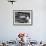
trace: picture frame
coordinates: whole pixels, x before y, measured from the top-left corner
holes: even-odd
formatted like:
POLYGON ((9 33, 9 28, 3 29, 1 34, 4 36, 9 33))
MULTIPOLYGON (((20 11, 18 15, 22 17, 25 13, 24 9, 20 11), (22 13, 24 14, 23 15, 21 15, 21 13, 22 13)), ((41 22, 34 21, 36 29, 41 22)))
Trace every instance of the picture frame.
POLYGON ((33 11, 31 10, 13 10, 13 25, 32 25, 33 23, 33 11))

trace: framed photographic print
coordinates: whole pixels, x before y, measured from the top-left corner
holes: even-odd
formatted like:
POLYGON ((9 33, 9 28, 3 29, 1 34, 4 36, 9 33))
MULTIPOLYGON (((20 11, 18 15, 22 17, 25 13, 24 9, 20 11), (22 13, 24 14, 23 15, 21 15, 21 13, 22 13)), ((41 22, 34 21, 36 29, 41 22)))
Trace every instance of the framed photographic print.
POLYGON ((13 24, 16 25, 32 25, 32 10, 13 10, 13 24))

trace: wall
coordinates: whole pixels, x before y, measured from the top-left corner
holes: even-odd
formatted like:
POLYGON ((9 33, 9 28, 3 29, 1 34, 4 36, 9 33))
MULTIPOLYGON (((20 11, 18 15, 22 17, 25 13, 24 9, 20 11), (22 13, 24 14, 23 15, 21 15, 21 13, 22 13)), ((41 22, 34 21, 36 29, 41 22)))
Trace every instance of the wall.
POLYGON ((46 0, 17 0, 16 3, 15 2, 13 6, 10 2, 9 2, 6 0, 0 0, 0 40, 12 40, 10 39, 14 40, 17 36, 18 32, 25 32, 31 35, 30 37, 33 39, 38 41, 43 40, 43 41, 46 40, 46 0), (22 10, 21 9, 25 10, 23 9, 31 10, 32 8, 33 12, 33 25, 31 26, 14 26, 13 23, 13 10, 20 10, 18 9, 22 10))

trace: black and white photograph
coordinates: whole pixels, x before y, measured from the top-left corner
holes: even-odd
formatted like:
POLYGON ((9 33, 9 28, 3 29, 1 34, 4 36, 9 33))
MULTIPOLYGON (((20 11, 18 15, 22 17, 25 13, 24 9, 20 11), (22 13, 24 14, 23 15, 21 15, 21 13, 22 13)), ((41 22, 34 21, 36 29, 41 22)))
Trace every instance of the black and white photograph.
POLYGON ((13 23, 16 24, 32 24, 31 18, 32 16, 32 10, 13 10, 13 23))

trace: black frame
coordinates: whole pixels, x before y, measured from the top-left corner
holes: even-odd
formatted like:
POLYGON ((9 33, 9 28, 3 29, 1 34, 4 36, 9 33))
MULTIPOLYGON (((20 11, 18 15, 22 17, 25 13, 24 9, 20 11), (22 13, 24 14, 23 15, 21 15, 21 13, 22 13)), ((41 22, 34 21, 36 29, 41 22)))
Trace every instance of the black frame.
POLYGON ((32 25, 33 23, 33 11, 31 10, 13 10, 13 25, 24 25, 22 26, 28 25, 32 25), (31 12, 31 16, 30 14, 31 18, 31 24, 27 24, 25 23, 26 24, 21 23, 23 24, 19 23, 17 23, 19 24, 15 23, 14 19, 15 21, 15 12, 21 12, 19 11, 24 12, 22 11, 27 11, 31 12))

